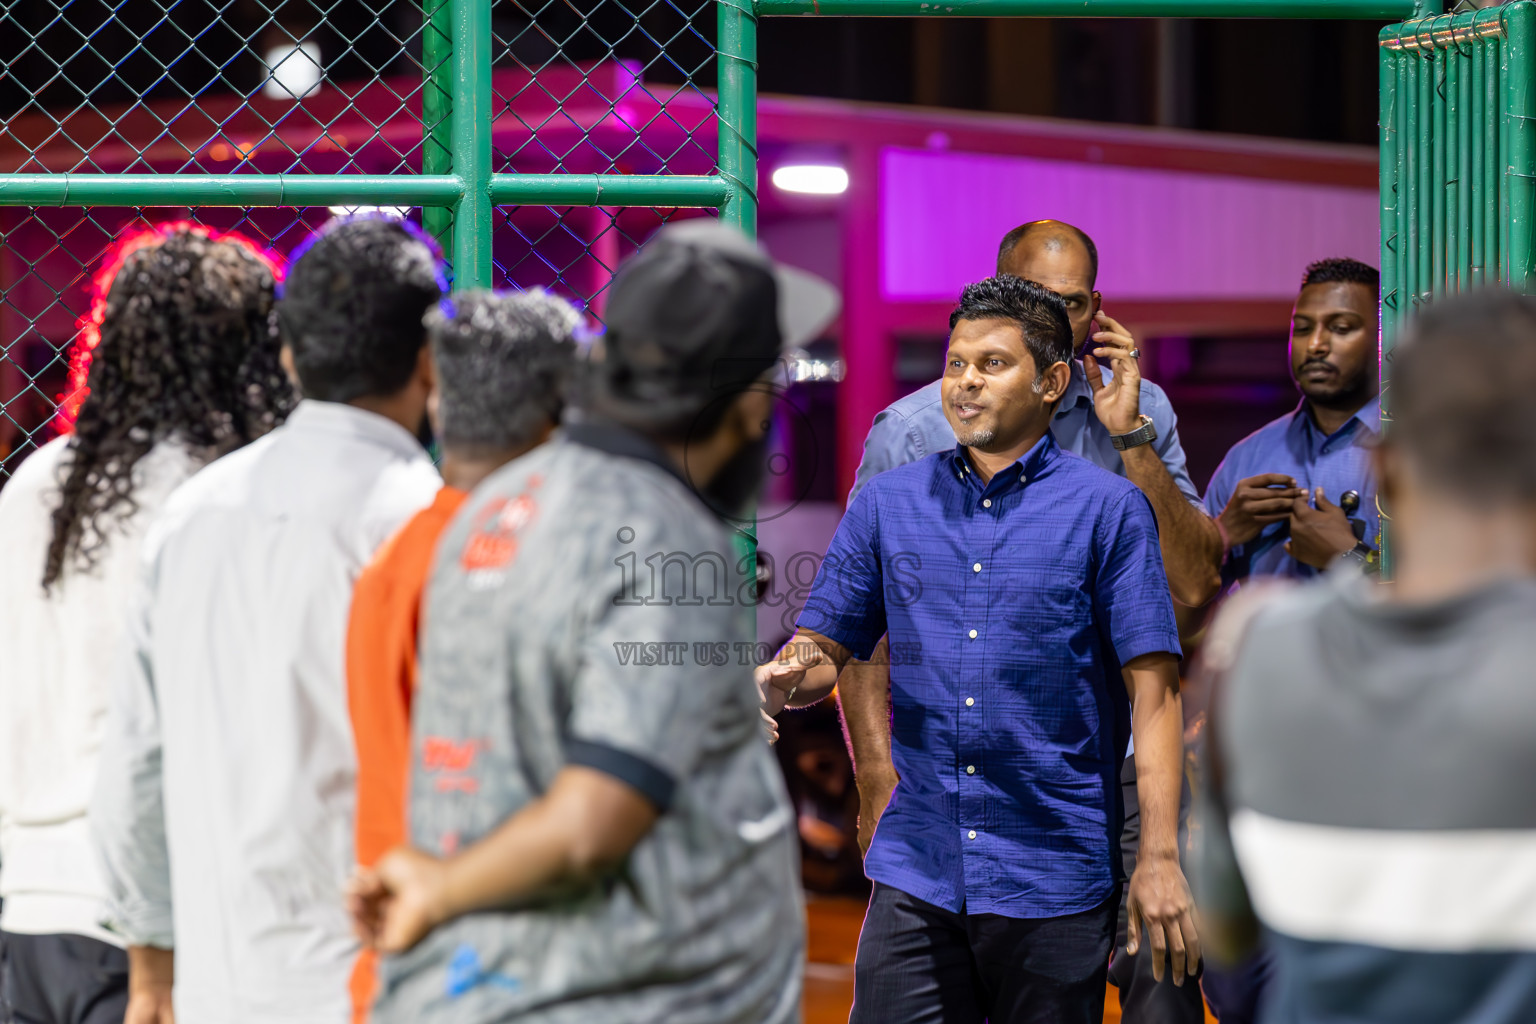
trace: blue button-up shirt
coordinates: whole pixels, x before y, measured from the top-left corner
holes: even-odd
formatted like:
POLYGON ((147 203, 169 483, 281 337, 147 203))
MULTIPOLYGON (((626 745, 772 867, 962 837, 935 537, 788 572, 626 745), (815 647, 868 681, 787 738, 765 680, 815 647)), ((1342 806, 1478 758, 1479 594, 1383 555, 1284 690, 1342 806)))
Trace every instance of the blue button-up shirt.
POLYGON ((837 641, 864 659, 887 631, 891 641, 892 755, 901 779, 864 862, 869 877, 948 910, 1031 918, 1059 916, 1095 907, 1111 893, 1119 877, 1119 769, 1129 731, 1128 701, 1120 666, 1142 654, 1181 651, 1151 507, 1137 487, 1061 449, 1049 432, 1030 452, 983 485, 959 447, 882 473, 857 496, 841 521, 798 624, 837 641))
MULTIPOLYGON (((1313 420, 1304 401, 1294 411, 1271 422, 1233 446, 1211 479, 1205 498, 1207 512, 1219 517, 1241 480, 1265 473, 1286 474, 1310 491, 1321 486, 1328 500, 1337 505, 1346 491, 1355 490, 1360 494, 1360 507, 1353 517, 1364 522, 1364 541, 1378 547, 1379 518, 1370 449, 1380 433, 1379 401, 1373 399, 1336 432, 1325 437, 1313 420)), ((1289 539, 1289 522, 1283 521, 1267 525, 1253 541, 1233 547, 1223 567, 1223 581, 1226 585, 1254 575, 1312 578, 1322 571, 1293 559, 1283 548, 1289 539)))
MULTIPOLYGON (((871 478, 884 471, 954 447, 957 440, 942 408, 942 379, 896 401, 877 415, 865 440, 864 451, 849 498, 850 503, 871 478)), ((1092 394, 1082 363, 1072 361, 1072 378, 1054 413, 1051 430, 1061 447, 1123 477, 1127 474, 1120 453, 1113 448, 1110 433, 1094 413, 1092 394)), ((1143 379, 1140 388, 1140 411, 1152 418, 1158 437, 1152 444, 1180 491, 1195 505, 1200 505, 1200 496, 1187 471, 1186 458, 1178 435, 1176 415, 1163 389, 1143 379)), ((1106 382, 1113 378, 1108 368, 1103 369, 1106 382)))

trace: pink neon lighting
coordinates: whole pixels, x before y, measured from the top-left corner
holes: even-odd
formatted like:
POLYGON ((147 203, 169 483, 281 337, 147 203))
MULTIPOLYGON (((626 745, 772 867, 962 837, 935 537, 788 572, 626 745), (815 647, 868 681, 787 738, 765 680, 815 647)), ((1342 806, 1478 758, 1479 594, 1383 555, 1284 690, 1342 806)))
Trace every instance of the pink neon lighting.
POLYGON ((1041 159, 886 148, 881 153, 881 284, 884 298, 899 301, 952 300, 965 283, 991 275, 998 241, 1013 226, 1035 219, 1054 218, 1077 225, 1094 238, 1102 258, 1098 285, 1107 300, 1270 299, 1293 297, 1304 266, 1322 257, 1349 256, 1376 265, 1379 251, 1379 198, 1375 190, 1041 159))

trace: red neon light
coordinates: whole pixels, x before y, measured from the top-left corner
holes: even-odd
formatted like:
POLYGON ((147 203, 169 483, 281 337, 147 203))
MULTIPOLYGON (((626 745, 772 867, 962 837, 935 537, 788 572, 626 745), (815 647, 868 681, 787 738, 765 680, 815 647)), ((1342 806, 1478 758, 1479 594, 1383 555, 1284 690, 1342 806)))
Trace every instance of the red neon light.
POLYGON ((277 281, 282 282, 285 270, 281 255, 263 248, 246 236, 235 231, 219 231, 188 220, 176 220, 125 231, 108 249, 102 268, 93 276, 89 288, 89 307, 76 322, 76 335, 68 357, 68 381, 66 391, 56 396, 57 408, 53 424, 60 434, 72 433, 81 406, 89 393, 88 378, 92 355, 100 340, 109 292, 117 274, 132 254, 148 246, 159 243, 178 231, 185 230, 219 242, 229 242, 240 245, 267 265, 277 281))

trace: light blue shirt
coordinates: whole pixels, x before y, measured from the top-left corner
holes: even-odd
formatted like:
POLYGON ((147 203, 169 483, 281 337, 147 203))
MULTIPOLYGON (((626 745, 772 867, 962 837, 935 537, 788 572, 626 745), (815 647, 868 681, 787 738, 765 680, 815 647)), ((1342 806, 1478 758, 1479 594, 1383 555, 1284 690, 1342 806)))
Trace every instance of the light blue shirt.
MULTIPOLYGON (((1344 491, 1357 490, 1361 505, 1355 517, 1365 523, 1363 540, 1373 547, 1378 546, 1379 518, 1370 450, 1380 432, 1379 399, 1373 399, 1332 435, 1324 436, 1309 414, 1304 400, 1294 411, 1267 424, 1232 447, 1213 476, 1204 499, 1207 511, 1213 516, 1220 516, 1241 480, 1265 473, 1286 474, 1309 492, 1321 486, 1330 503, 1339 504, 1344 491)), ((1269 524, 1253 541, 1232 548, 1222 570, 1224 586, 1254 575, 1307 579, 1319 575, 1322 571, 1293 559, 1283 548, 1289 539, 1289 521, 1269 524)))
MULTIPOLYGON (((849 498, 849 504, 871 478, 886 470, 927 457, 934 452, 952 450, 958 442, 942 408, 942 380, 936 381, 893 403, 877 415, 866 438, 864 451, 849 498)), ((1120 454, 1113 446, 1110 433, 1094 413, 1092 393, 1081 362, 1072 361, 1072 379, 1055 412, 1050 429, 1060 447, 1124 478, 1127 474, 1120 454)), ((1143 379, 1140 386, 1140 411, 1152 419, 1158 437, 1152 444, 1180 491, 1196 506, 1201 506, 1200 497, 1189 476, 1177 429, 1177 418, 1163 389, 1143 379)), ((1106 368, 1103 375, 1106 382, 1113 378, 1106 368)))

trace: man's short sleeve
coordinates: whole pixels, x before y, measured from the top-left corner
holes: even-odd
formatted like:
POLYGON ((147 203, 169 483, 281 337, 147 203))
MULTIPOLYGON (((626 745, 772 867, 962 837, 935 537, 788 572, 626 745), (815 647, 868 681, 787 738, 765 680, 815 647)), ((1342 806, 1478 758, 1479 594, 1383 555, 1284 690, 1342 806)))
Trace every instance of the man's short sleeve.
POLYGON ((1177 417, 1171 403, 1162 389, 1155 384, 1142 381, 1142 409, 1153 419, 1158 435, 1154 447, 1177 487, 1190 503, 1197 506, 1201 505, 1200 495, 1188 473, 1187 461, 1178 432, 1177 417))
POLYGON ((740 605, 723 603, 740 592, 734 560, 706 533, 689 547, 684 530, 662 529, 637 537, 634 544, 665 554, 659 577, 684 582, 684 591, 662 586, 647 598, 626 586, 618 569, 592 605, 571 690, 566 749, 567 763, 598 769, 631 785, 663 812, 670 807, 677 784, 692 773, 703 751, 718 741, 720 732, 755 728, 757 699, 748 664, 743 664, 738 642, 752 639, 743 626, 740 605))
POLYGON ((887 470, 916 461, 922 456, 911 425, 905 418, 888 407, 876 416, 865 441, 863 453, 848 499, 849 507, 872 478, 887 470))
POLYGON ((1168 583, 1161 556, 1155 518, 1148 500, 1137 490, 1127 489, 1120 498, 1109 502, 1100 520, 1096 540, 1098 560, 1094 599, 1096 609, 1122 665, 1144 654, 1167 652, 1180 657, 1182 653, 1168 583))
POLYGON ((858 659, 867 660, 887 628, 878 529, 878 488, 859 493, 841 520, 798 620, 798 628, 814 631, 843 645, 858 659))

